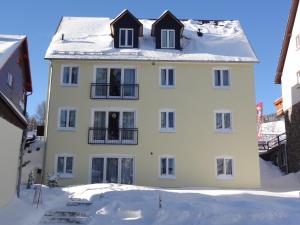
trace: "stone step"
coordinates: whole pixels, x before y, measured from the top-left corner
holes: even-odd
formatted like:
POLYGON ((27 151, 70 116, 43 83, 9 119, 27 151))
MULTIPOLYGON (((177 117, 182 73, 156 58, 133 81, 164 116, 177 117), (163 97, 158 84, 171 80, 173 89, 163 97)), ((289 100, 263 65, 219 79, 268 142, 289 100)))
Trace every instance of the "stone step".
POLYGON ((93 204, 92 202, 85 200, 87 201, 83 200, 72 200, 66 203, 68 204, 65 205, 70 206, 89 206, 93 204))

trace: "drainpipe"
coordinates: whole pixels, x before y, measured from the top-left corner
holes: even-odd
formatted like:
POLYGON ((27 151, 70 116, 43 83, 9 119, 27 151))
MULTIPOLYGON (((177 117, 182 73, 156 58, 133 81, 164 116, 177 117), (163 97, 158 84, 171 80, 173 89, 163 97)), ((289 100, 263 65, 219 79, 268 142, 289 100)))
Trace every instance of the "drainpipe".
MULTIPOLYGON (((27 126, 23 131, 21 143, 19 155, 18 176, 17 174, 17 188, 16 186, 17 197, 20 198, 21 181, 22 173, 23 156, 24 152, 25 144, 27 137, 27 126)), ((27 110, 27 97, 31 95, 32 93, 31 91, 30 93, 26 93, 25 100, 23 115, 26 116, 27 110)))

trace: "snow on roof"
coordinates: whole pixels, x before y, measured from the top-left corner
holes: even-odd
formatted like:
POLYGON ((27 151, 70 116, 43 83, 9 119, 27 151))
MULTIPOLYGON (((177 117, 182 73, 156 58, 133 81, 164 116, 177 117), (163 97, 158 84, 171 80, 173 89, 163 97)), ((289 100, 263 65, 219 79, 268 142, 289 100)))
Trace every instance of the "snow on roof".
POLYGON ((0 68, 3 66, 16 49, 22 42, 26 37, 27 36, 21 35, 8 35, 0 34, 0 68))
POLYGON ((54 36, 46 53, 45 59, 91 59, 114 60, 143 60, 166 61, 210 61, 239 62, 258 62, 249 42, 244 33, 238 20, 228 21, 219 21, 216 23, 209 23, 197 20, 180 20, 184 25, 183 37, 181 41, 182 50, 166 49, 155 49, 155 38, 151 36, 151 27, 155 20, 143 19, 139 21, 143 24, 144 36, 140 38, 139 49, 126 49, 114 48, 113 40, 110 29, 110 23, 114 20, 109 18, 81 17, 63 17, 55 35, 54 36), (196 34, 199 28, 203 34, 202 38, 196 34), (62 34, 64 35, 63 41, 62 34))

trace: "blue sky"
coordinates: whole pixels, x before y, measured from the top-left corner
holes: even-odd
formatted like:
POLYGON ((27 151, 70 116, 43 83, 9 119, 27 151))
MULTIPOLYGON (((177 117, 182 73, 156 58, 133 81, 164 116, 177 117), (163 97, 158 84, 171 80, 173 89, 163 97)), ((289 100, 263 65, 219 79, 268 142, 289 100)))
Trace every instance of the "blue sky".
POLYGON ((119 12, 125 8, 129 9, 137 18, 158 18, 164 10, 169 9, 179 18, 206 19, 239 19, 260 61, 255 70, 255 78, 256 96, 257 102, 262 101, 264 104, 264 113, 271 113, 275 111, 273 101, 280 96, 280 86, 274 84, 274 76, 277 65, 284 33, 289 11, 291 0, 271 1, 253 0, 249 1, 237 0, 163 0, 153 0, 149 1, 133 0, 111 0, 107 1, 95 0, 86 0, 82 1, 68 0, 11 0, 1 2, 1 8, 6 10, 1 10, 0 18, 1 24, 0 29, 0 33, 7 34, 25 34, 28 36, 32 76, 33 80, 33 94, 29 99, 28 110, 30 114, 34 114, 36 109, 37 104, 46 99, 48 79, 48 62, 44 60, 44 55, 61 17, 64 16, 82 16, 115 17, 119 12))

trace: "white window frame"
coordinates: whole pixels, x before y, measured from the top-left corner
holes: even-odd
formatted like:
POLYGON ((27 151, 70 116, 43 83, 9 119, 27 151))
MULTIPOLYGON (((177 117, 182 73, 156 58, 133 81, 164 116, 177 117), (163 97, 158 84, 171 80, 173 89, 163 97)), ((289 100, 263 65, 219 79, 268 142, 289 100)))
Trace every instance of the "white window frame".
MULTIPOLYGON (((91 111, 91 127, 94 127, 94 113, 97 112, 105 112, 105 128, 108 128, 109 118, 109 112, 119 112, 119 128, 123 128, 123 113, 126 112, 133 112, 134 114, 134 128, 138 127, 137 126, 137 110, 133 108, 114 107, 100 107, 98 108, 92 108, 91 111)), ((138 140, 122 140, 124 141, 119 143, 134 143, 138 140)), ((112 140, 113 143, 116 143, 116 140, 112 140)), ((107 136, 105 141, 108 142, 107 136)))
POLYGON ((164 49, 174 49, 176 45, 175 40, 176 42, 176 33, 175 29, 161 29, 161 48, 164 49), (162 34, 163 32, 167 32, 167 46, 163 46, 162 34), (169 40, 170 34, 170 32, 174 32, 174 46, 170 46, 169 40))
POLYGON ((133 41, 134 43, 134 29, 130 28, 120 28, 119 31, 119 47, 130 48, 132 48, 134 44, 133 41), (128 45, 128 31, 131 30, 132 32, 132 44, 130 45, 128 45), (125 45, 122 45, 121 42, 121 31, 125 30, 123 31, 125 31, 125 45))
POLYGON ((174 109, 166 108, 164 109, 160 109, 159 112, 159 131, 162 133, 175 133, 176 131, 176 110, 174 109), (162 112, 166 112, 166 126, 167 126, 166 128, 162 128, 161 125, 162 125, 161 122, 161 114, 162 112), (174 128, 170 128, 168 122, 169 124, 169 113, 172 112, 173 112, 174 118, 173 117, 174 121, 174 128))
POLYGON ((216 133, 232 133, 233 131, 233 115, 232 111, 225 109, 221 109, 219 110, 215 110, 214 113, 214 129, 216 133), (225 124, 224 115, 226 113, 230 113, 230 118, 231 128, 225 128, 225 124), (222 129, 218 129, 217 126, 217 113, 222 113, 222 127, 223 127, 222 129))
POLYGON ((61 107, 58 109, 57 126, 57 130, 62 131, 75 131, 77 129, 78 111, 76 108, 67 106, 65 107, 61 107), (61 112, 62 110, 66 110, 68 112, 67 115, 67 127, 61 127, 60 124, 61 112), (75 112, 75 127, 69 127, 68 123, 69 121, 69 112, 72 110, 76 111, 75 112))
POLYGON ((69 179, 70 178, 74 178, 75 176, 75 156, 73 154, 65 153, 60 153, 55 155, 54 169, 55 173, 56 174, 60 177, 59 178, 69 179), (66 161, 67 157, 73 157, 72 172, 73 173, 66 173, 66 161), (57 168, 58 162, 58 158, 60 157, 64 157, 64 173, 58 173, 57 168))
POLYGON ((225 68, 214 68, 213 71, 213 87, 217 89, 230 89, 232 84, 231 77, 231 72, 230 68, 223 67, 225 68), (216 85, 215 75, 215 71, 217 71, 217 70, 221 71, 221 85, 219 86, 216 85), (228 72, 229 85, 224 85, 224 81, 223 74, 226 69, 228 72))
MULTIPOLYGON (((121 69, 121 85, 125 84, 124 83, 124 74, 125 69, 134 69, 135 71, 135 84, 138 84, 138 70, 137 66, 128 65, 95 65, 94 68, 94 72, 92 82, 95 83, 96 83, 96 77, 97 69, 106 69, 108 70, 107 75, 107 84, 110 84, 110 70, 113 69, 121 69)), ((135 88, 135 96, 127 96, 125 97, 123 96, 124 99, 129 99, 134 98, 138 95, 137 91, 138 92, 137 88, 135 88)), ((109 95, 109 88, 107 88, 107 96, 110 96, 108 97, 113 98, 114 96, 109 95)), ((121 96, 116 96, 114 97, 118 98, 121 96)), ((121 91, 123 91, 122 89, 121 91)))
POLYGON ((102 158, 104 159, 103 166, 104 169, 103 174, 103 183, 106 183, 106 170, 107 158, 118 158, 118 182, 120 185, 121 181, 121 174, 122 176, 121 169, 121 160, 124 158, 132 158, 133 160, 133 184, 131 185, 135 185, 136 171, 136 159, 135 161, 136 156, 135 155, 119 154, 109 153, 107 154, 95 154, 89 155, 89 164, 88 179, 88 183, 91 184, 92 180, 91 178, 92 174, 92 159, 95 158, 102 158))
POLYGON ((160 67, 159 70, 159 84, 161 88, 175 88, 176 86, 176 69, 173 67, 160 67), (163 85, 162 82, 162 70, 166 70, 167 71, 166 76, 166 85, 163 85), (173 70, 173 85, 170 85, 169 82, 169 70, 173 70))
POLYGON ((61 73, 60 82, 60 86, 65 87, 77 87, 79 86, 80 74, 80 66, 75 64, 63 64, 61 67, 61 73), (71 72, 73 67, 74 68, 76 67, 78 68, 77 83, 78 84, 73 84, 71 83, 72 77, 71 79, 72 72, 71 72), (68 83, 64 83, 63 80, 64 72, 64 68, 65 68, 68 67, 70 68, 70 71, 68 83))
POLYGON ((223 155, 215 157, 215 174, 217 179, 224 180, 231 180, 235 178, 235 161, 234 157, 226 155, 223 155), (227 175, 226 172, 226 165, 224 161, 224 166, 223 171, 224 169, 224 174, 218 175, 218 167, 217 160, 219 159, 223 159, 225 161, 227 159, 231 159, 232 161, 232 175, 227 175))
POLYGON ((6 80, 7 85, 11 88, 13 87, 13 76, 9 71, 7 74, 7 82, 6 80))
POLYGON ((158 170, 158 174, 159 178, 164 179, 176 179, 176 157, 173 155, 160 155, 159 157, 158 170), (174 161, 174 175, 170 175, 168 170, 169 166, 168 167, 169 163, 169 159, 173 159, 174 161), (166 175, 162 175, 161 172, 162 165, 161 164, 161 159, 163 159, 166 158, 166 175))
POLYGON ((296 40, 296 50, 299 50, 300 48, 300 34, 297 34, 295 38, 296 40))

